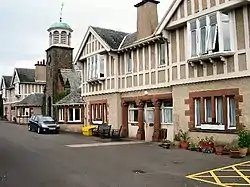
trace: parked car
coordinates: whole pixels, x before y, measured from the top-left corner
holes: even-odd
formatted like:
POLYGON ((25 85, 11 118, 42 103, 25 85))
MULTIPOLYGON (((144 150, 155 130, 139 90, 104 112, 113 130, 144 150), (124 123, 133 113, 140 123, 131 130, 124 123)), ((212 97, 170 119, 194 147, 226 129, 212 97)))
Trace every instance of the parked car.
POLYGON ((29 121, 28 128, 29 131, 35 131, 39 134, 47 132, 50 132, 59 133, 60 129, 60 125, 56 123, 56 122, 53 118, 49 116, 37 115, 33 115, 30 119, 29 121))

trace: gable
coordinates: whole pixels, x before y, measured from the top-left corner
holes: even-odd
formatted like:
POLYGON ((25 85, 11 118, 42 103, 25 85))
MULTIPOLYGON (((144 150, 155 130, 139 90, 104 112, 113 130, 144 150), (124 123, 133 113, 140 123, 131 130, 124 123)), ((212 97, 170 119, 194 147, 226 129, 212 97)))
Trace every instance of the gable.
POLYGON ((89 33, 89 36, 88 36, 85 44, 82 50, 81 55, 82 56, 83 56, 93 53, 97 52, 101 50, 104 50, 104 47, 92 33, 89 33))
MULTIPOLYGON (((110 51, 110 47, 95 33, 91 26, 89 26, 88 30, 87 30, 79 48, 74 60, 74 64, 78 64, 77 63, 81 58, 82 57, 88 54, 90 54, 90 51, 92 51, 92 45, 87 45, 88 44, 93 40, 98 42, 96 46, 98 46, 98 48, 102 47, 102 50, 110 51), (99 42, 102 45, 100 46, 99 47, 99 42)), ((93 45, 93 46, 95 46, 95 42, 93 45)), ((94 47, 93 51, 96 48, 94 47)))
POLYGON ((14 81, 13 82, 14 84, 20 82, 20 80, 17 73, 16 73, 14 77, 14 81))
POLYGON ((166 27, 171 28, 175 28, 175 26, 183 24, 190 20, 210 13, 213 11, 215 11, 235 6, 237 4, 244 2, 244 0, 231 1, 219 0, 220 1, 212 0, 174 0, 170 7, 169 8, 166 12, 163 18, 157 28, 154 34, 159 35, 166 27))

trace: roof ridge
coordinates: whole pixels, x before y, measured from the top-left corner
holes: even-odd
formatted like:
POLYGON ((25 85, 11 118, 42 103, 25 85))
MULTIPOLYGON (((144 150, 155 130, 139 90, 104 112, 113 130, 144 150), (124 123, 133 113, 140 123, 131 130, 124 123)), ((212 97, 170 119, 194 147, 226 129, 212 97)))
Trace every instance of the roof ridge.
POLYGON ((132 34, 127 32, 111 29, 109 28, 107 28, 96 26, 91 25, 90 27, 100 29, 108 30, 112 31, 119 32, 127 34, 132 34))

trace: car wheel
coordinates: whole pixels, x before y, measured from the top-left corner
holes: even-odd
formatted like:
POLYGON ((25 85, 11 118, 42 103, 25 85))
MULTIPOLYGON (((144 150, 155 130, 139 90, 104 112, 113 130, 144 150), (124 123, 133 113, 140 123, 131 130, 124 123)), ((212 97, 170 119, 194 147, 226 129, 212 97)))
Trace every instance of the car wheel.
POLYGON ((28 125, 28 130, 31 131, 32 131, 31 127, 32 126, 28 125))
POLYGON ((58 129, 57 131, 54 132, 57 134, 59 134, 60 133, 58 129))
POLYGON ((40 134, 41 134, 41 128, 39 126, 37 129, 37 133, 40 134))

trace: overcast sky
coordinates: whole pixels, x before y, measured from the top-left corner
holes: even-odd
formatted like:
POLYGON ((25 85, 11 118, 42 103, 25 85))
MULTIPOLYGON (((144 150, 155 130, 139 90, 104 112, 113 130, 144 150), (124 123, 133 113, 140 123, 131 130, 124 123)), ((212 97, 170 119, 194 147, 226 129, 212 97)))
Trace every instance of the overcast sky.
MULTIPOLYGON (((89 25, 97 26, 107 28, 129 32, 134 32, 136 29, 136 9, 133 5, 141 0, 57 0, 44 0, 40 1, 36 0, 0 0, 0 17, 1 31, 0 64, 0 76, 5 75, 12 75, 14 67, 34 68, 35 61, 45 59, 45 51, 48 46, 48 35, 47 31, 48 27, 59 20, 61 3, 64 2, 63 21, 68 23, 74 31, 72 35, 72 47, 74 47, 74 55, 76 52, 80 44, 89 25)), ((158 10, 159 22, 167 10, 172 1, 173 0, 161 0, 160 4, 158 4, 158 10)))

